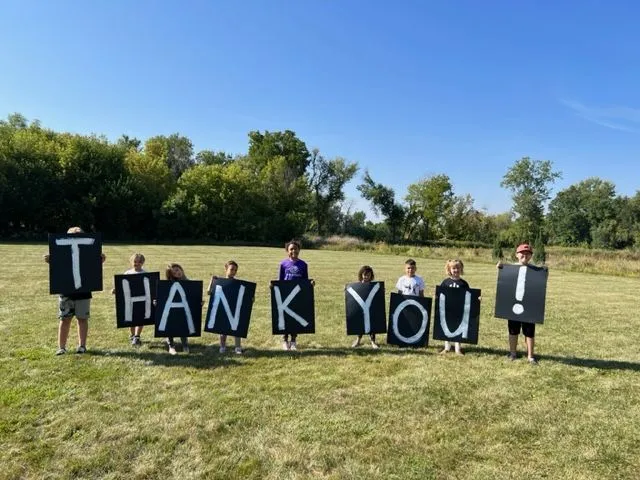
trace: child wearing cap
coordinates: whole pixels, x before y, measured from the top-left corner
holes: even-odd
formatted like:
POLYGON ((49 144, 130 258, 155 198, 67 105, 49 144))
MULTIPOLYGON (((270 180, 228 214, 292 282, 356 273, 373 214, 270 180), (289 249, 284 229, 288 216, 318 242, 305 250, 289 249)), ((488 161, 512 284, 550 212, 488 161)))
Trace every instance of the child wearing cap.
MULTIPOLYGON (((532 323, 508 320, 509 344, 509 350, 508 359, 512 361, 517 358, 517 350, 518 338, 521 330, 525 338, 528 359, 529 363, 536 365, 538 363, 534 355, 535 335, 535 324, 532 323)), ((516 250, 516 256, 519 265, 529 265, 533 254, 531 246, 525 243, 518 246, 516 250)), ((498 261, 497 268, 501 268, 503 263, 498 261)))

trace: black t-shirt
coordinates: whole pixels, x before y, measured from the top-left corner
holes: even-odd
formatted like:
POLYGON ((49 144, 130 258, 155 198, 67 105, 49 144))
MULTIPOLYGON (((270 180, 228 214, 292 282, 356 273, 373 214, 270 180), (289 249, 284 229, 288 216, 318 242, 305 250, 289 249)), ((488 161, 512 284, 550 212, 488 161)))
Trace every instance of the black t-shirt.
POLYGON ((69 298, 71 300, 76 300, 91 299, 92 297, 92 293, 90 292, 85 292, 81 293, 63 294, 61 296, 69 298))
POLYGON ((455 288, 460 288, 469 289, 469 284, 463 279, 462 278, 458 279, 446 278, 448 279, 443 280, 440 286, 442 287, 455 288))

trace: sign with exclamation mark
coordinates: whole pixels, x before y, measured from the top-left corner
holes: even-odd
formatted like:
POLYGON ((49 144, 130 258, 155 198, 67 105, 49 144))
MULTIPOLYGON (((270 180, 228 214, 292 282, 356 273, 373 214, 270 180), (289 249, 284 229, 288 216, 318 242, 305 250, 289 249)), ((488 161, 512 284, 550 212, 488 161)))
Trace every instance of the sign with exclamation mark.
POLYGON ((518 265, 503 265, 499 270, 496 293, 495 316, 499 318, 539 324, 544 323, 546 289, 548 270, 542 267, 518 265))

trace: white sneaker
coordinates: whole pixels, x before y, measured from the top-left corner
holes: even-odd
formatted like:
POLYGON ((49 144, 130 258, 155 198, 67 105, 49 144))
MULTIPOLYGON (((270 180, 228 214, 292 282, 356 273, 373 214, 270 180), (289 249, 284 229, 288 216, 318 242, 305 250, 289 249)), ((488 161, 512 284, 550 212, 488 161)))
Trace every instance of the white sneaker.
POLYGON ((169 350, 168 350, 170 355, 176 355, 177 353, 176 349, 174 348, 176 347, 169 346, 169 350))
POLYGON ((358 348, 356 347, 360 346, 360 339, 356 339, 352 344, 351 347, 354 348, 358 348))
POLYGON ((226 351, 226 346, 220 346, 219 351, 219 353, 224 354, 226 351))
POLYGON ((234 352, 236 353, 234 354, 238 354, 241 355, 243 352, 241 347, 235 347, 234 352))
POLYGON ((378 344, 374 341, 371 341, 371 345, 373 349, 378 349, 380 348, 378 344))
POLYGON ((288 341, 283 341, 282 348, 283 346, 283 350, 290 350, 291 346, 290 342, 288 341))
POLYGON ((296 342, 292 341, 290 344, 290 350, 295 350, 293 351, 297 350, 297 347, 296 342))

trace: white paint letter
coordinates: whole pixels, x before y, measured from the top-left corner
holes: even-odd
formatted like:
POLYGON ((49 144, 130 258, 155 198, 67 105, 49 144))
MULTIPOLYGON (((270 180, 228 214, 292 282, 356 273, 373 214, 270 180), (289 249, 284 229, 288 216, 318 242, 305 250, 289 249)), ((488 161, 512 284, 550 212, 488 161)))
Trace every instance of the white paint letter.
POLYGON ((293 299, 301 290, 300 286, 296 285, 295 287, 283 302, 279 286, 273 286, 276 299, 276 304, 278 312, 278 330, 285 330, 285 322, 284 313, 287 313, 305 328, 308 324, 307 321, 295 312, 291 310, 288 306, 293 299))
MULTIPOLYGON (((524 296, 525 290, 526 276, 527 270, 527 266, 521 266, 519 269, 516 288, 515 297, 518 302, 521 302, 524 296)), ((524 309, 523 305, 519 303, 515 303, 512 308, 512 310, 515 314, 519 315, 523 313, 524 309)))
POLYGON ((468 291, 465 292, 465 299, 462 320, 457 329, 453 332, 450 331, 447 325, 446 316, 446 296, 441 292, 439 296, 439 310, 440 324, 444 334, 449 338, 455 337, 461 334, 464 339, 468 338, 468 333, 471 299, 471 293, 468 291))
POLYGON ((141 296, 132 297, 129 280, 122 278, 122 287, 124 295, 125 316, 124 321, 127 322, 132 322, 133 310, 133 304, 136 302, 145 302, 145 314, 144 318, 147 319, 151 317, 151 306, 152 302, 150 290, 150 283, 148 277, 144 277, 143 280, 145 295, 141 296))
POLYGON ((80 288, 82 284, 81 282, 80 267, 79 245, 92 245, 95 243, 95 239, 91 238, 81 238, 72 237, 68 238, 56 239, 56 245, 63 246, 71 246, 72 266, 72 270, 74 281, 74 285, 76 290, 80 288))
POLYGON ((179 282, 173 282, 173 283, 169 291, 167 301, 164 308, 158 328, 159 331, 165 331, 168 318, 171 308, 180 308, 184 309, 188 328, 190 334, 195 334, 195 328, 191 312, 187 301, 186 294, 184 290, 179 282), (176 293, 179 293, 181 300, 178 302, 173 302, 176 293))
POLYGON ((399 304, 395 310, 392 317, 392 328, 394 333, 397 338, 408 344, 416 343, 425 332, 428 325, 428 312, 420 303, 412 299, 406 299, 399 304), (410 337, 405 337, 399 333, 398 322, 399 316, 403 309, 412 304, 418 308, 422 315, 422 323, 417 333, 410 337))
POLYGON ((220 302, 221 302, 226 313, 233 332, 237 330, 240 318, 241 307, 245 289, 244 285, 240 285, 236 305, 235 312, 232 313, 227 299, 221 286, 216 284, 214 296, 214 300, 207 324, 207 329, 212 329, 215 324, 215 319, 220 302))
POLYGON ((373 299, 380 288, 380 284, 376 283, 371 290, 365 302, 362 299, 355 290, 351 287, 348 288, 347 291, 361 307, 363 309, 364 321, 364 330, 366 334, 370 333, 371 328, 370 315, 370 309, 373 299))

